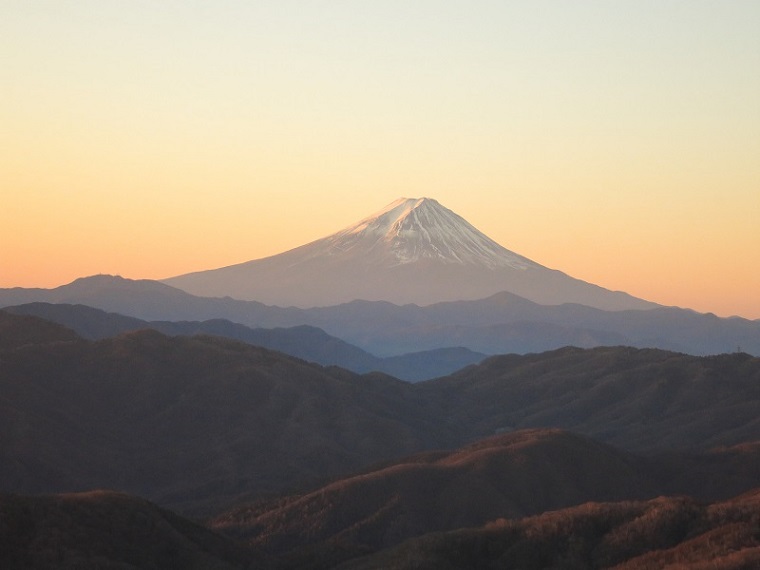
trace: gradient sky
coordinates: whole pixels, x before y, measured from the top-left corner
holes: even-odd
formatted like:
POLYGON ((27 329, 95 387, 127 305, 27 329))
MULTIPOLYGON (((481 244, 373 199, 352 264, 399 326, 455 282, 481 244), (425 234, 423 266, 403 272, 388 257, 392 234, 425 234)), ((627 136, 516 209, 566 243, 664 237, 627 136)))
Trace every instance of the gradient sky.
POLYGON ((278 253, 337 231, 400 197, 434 197, 507 248, 573 276, 657 302, 760 319, 760 2, 755 0, 439 1, 75 1, 0 0, 0 287, 52 287, 98 272, 134 278, 158 278, 223 266, 278 253))

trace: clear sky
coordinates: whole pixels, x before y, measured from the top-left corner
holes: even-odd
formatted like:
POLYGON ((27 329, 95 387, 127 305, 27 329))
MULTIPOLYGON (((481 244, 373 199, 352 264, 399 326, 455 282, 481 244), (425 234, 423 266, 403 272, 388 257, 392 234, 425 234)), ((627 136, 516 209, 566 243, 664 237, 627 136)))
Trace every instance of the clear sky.
POLYGON ((434 1, 420 0, 228 1, 0 0, 0 287, 55 287, 87 274, 112 273, 134 278, 159 278, 232 264, 278 253, 339 230, 402 196, 436 198, 507 248, 573 276, 657 302, 760 319, 760 0, 434 1))

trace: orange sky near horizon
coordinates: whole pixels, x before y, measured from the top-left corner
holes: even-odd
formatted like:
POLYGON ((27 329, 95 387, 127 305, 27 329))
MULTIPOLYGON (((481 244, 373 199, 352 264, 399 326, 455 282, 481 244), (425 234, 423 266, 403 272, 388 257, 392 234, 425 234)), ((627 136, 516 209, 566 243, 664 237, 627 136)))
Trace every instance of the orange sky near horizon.
POLYGON ((717 314, 760 317, 760 2, 503 2, 327 3, 308 0, 254 3, 121 3, 113 1, 9 2, 1 4, 0 177, 0 287, 54 287, 86 275, 110 273, 132 278, 160 278, 233 264, 282 252, 337 231, 400 197, 433 197, 510 250, 578 278, 653 301, 717 314))

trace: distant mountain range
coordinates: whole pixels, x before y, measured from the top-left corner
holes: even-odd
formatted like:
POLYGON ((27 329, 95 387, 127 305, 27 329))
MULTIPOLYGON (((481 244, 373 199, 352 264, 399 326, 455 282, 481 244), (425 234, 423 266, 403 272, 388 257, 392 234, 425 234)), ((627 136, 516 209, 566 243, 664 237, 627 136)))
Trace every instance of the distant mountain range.
POLYGON ((570 345, 585 347, 616 345, 659 348, 699 355, 741 351, 760 356, 760 322, 739 318, 722 318, 685 309, 661 307, 647 310, 607 311, 576 304, 541 305, 504 291, 481 300, 439 303, 427 306, 408 305, 400 306, 385 302, 357 301, 336 306, 307 309, 273 307, 256 302, 222 298, 197 297, 159 282, 102 275, 80 279, 55 289, 0 289, 0 308, 35 302, 81 304, 149 321, 199 321, 223 319, 255 328, 289 327, 307 325, 320 328, 329 334, 377 356, 384 357, 443 348, 462 347, 478 353, 491 354, 538 352, 570 345))
POLYGON ((242 341, 254 345, 275 350, 326 366, 339 366, 358 373, 383 372, 403 380, 419 381, 447 375, 468 365, 482 361, 487 355, 462 348, 441 348, 384 358, 380 358, 328 334, 317 327, 303 325, 285 328, 255 329, 223 319, 200 321, 147 321, 81 305, 37 303, 5 307, 6 312, 22 315, 33 315, 68 327, 86 339, 99 340, 132 331, 151 329, 173 336, 213 335, 242 341))
POLYGON ((262 302, 270 305, 308 307, 337 305, 355 300, 388 301, 397 304, 427 305, 438 302, 480 299, 502 291, 508 291, 541 304, 577 303, 606 310, 651 309, 658 305, 618 292, 613 292, 547 268, 503 247, 471 225, 460 216, 430 198, 401 198, 374 214, 334 234, 284 253, 223 268, 197 272, 165 279, 165 283, 199 296, 232 298, 262 302))

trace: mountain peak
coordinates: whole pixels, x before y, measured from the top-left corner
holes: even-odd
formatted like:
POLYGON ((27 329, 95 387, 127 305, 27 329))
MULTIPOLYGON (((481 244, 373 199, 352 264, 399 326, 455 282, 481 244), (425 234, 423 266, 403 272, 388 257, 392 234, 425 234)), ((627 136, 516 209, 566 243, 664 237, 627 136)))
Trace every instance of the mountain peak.
POLYGON ((341 255, 351 251, 363 250, 369 254, 367 261, 389 265, 400 265, 424 260, 491 267, 510 267, 514 269, 522 269, 535 263, 504 248, 481 232, 461 217, 431 198, 400 198, 374 214, 326 238, 330 255, 341 255))
POLYGON ((399 198, 372 215, 329 236, 276 255, 221 268, 173 277, 162 282, 193 294, 203 296, 225 296, 283 306, 315 307, 333 305, 359 299, 390 302, 398 304, 414 303, 424 305, 445 301, 481 299, 505 290, 534 302, 545 304, 577 303, 600 308, 616 310, 654 307, 651 303, 581 281, 545 267, 503 247, 433 198, 399 198))

